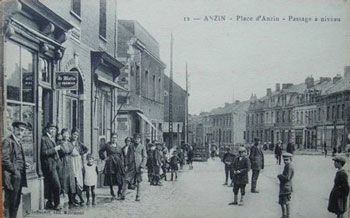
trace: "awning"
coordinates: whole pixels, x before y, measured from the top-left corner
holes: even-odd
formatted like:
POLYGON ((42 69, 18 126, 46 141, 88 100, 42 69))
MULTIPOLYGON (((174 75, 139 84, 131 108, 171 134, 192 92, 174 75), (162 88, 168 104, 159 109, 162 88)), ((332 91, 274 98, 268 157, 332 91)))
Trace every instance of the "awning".
POLYGON ((156 129, 156 128, 152 123, 144 114, 137 112, 136 112, 139 116, 153 128, 156 129))
POLYGON ((114 82, 107 79, 101 76, 97 75, 95 76, 97 76, 97 80, 108 85, 112 86, 112 87, 126 91, 128 91, 128 90, 114 82))

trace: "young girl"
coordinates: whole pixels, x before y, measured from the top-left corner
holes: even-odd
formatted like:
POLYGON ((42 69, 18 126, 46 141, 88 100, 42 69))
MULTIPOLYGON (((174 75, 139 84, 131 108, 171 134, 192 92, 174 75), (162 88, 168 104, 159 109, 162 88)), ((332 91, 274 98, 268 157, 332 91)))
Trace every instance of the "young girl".
POLYGON ((98 169, 95 163, 94 164, 94 159, 92 156, 92 154, 88 154, 86 160, 87 158, 87 162, 84 166, 84 175, 85 173, 84 180, 84 184, 86 192, 86 196, 87 200, 86 205, 89 205, 90 203, 90 191, 91 189, 92 199, 92 205, 95 205, 95 194, 94 190, 97 182, 98 170, 98 169))
POLYGON ((343 214, 346 212, 347 206, 347 198, 349 193, 348 176, 346 172, 343 168, 344 164, 345 166, 346 161, 345 157, 336 157, 332 159, 334 160, 334 165, 338 170, 334 181, 334 185, 330 194, 328 207, 328 211, 337 214, 337 218, 343 218, 343 214))

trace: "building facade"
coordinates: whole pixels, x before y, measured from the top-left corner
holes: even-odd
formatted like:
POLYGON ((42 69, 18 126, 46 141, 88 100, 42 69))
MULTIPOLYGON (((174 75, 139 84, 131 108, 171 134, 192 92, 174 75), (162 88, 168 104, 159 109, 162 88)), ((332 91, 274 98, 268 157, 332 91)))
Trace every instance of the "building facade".
POLYGON ((19 216, 44 208, 43 182, 40 159, 40 141, 47 123, 52 122, 58 126, 60 131, 63 128, 80 128, 80 141, 86 145, 96 158, 100 145, 108 141, 112 132, 116 131, 116 123, 113 119, 117 106, 117 90, 122 88, 116 82, 123 64, 116 59, 117 18, 116 1, 112 0, 88 1, 72 0, 60 1, 40 0, 23 0, 21 1, 3 1, 1 5, 4 17, 2 25, 1 46, 3 50, 1 85, 2 91, 2 123, 3 137, 11 133, 11 124, 15 119, 29 122, 33 128, 27 132, 23 143, 26 159, 33 166, 28 171, 28 179, 29 187, 23 190, 23 197, 19 216))
POLYGON ((163 86, 165 64, 161 60, 159 54, 159 44, 137 21, 129 20, 118 20, 118 57, 125 66, 118 81, 119 85, 127 90, 119 92, 119 102, 121 106, 118 110, 117 114, 119 139, 120 143, 124 143, 123 141, 125 137, 130 136, 135 133, 141 134, 142 140, 146 145, 149 141, 158 140, 162 141, 163 133, 164 107, 164 84, 163 86))
POLYGON ((346 66, 344 76, 338 75, 332 78, 328 77, 322 77, 316 81, 311 76, 306 78, 304 83, 298 84, 282 84, 282 90, 280 84, 276 84, 276 89, 273 93, 271 89, 267 89, 266 95, 259 99, 253 94, 250 100, 250 105, 247 112, 247 116, 246 143, 252 143, 255 137, 260 138, 263 143, 274 144, 281 140, 284 145, 290 142, 295 143, 298 149, 323 149, 324 143, 329 149, 335 147, 340 147, 344 149, 346 142, 346 134, 348 131, 349 108, 348 110, 349 100, 348 94, 349 84, 349 68, 346 66))

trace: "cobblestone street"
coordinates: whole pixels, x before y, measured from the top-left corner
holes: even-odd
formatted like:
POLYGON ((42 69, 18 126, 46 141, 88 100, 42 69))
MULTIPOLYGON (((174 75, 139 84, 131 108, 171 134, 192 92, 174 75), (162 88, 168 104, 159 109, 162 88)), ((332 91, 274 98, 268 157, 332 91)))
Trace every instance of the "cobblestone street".
MULTIPOLYGON (((186 165, 183 171, 179 173, 178 181, 169 182, 163 182, 163 186, 150 186, 147 182, 145 176, 142 185, 142 197, 140 202, 134 201, 135 197, 135 191, 129 190, 125 201, 121 201, 115 200, 111 202, 108 188, 98 189, 98 204, 95 206, 87 206, 69 211, 72 213, 71 217, 127 217, 132 218, 141 217, 145 218, 182 217, 186 218, 199 217, 228 217, 253 218, 260 217, 269 218, 280 217, 280 208, 278 204, 278 185, 277 174, 283 170, 283 164, 280 166, 276 165, 273 155, 265 155, 266 166, 259 178, 258 183, 259 194, 254 194, 250 193, 250 186, 246 187, 247 192, 244 206, 230 206, 227 204, 233 200, 233 196, 232 189, 222 185, 224 179, 223 170, 223 166, 219 159, 211 160, 207 162, 194 162, 194 170, 189 170, 186 165)), ((295 176, 293 180, 294 190, 291 203, 292 212, 292 217, 305 218, 309 217, 330 218, 334 216, 327 211, 328 196, 333 183, 334 176, 336 171, 333 165, 331 157, 315 156, 309 156, 303 155, 294 157, 293 162, 295 170, 295 176)), ((63 210, 60 214, 53 214, 49 217, 67 217, 63 210)), ((37 213, 28 217, 47 217, 47 214, 41 214, 37 213)))

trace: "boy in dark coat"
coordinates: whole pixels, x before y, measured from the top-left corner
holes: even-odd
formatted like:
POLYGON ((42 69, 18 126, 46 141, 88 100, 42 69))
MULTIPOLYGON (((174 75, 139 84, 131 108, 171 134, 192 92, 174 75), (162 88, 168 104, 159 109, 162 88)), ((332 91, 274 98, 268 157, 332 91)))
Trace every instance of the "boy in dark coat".
POLYGON ((177 180, 177 174, 178 166, 179 158, 177 154, 177 153, 176 149, 174 152, 173 150, 173 154, 171 158, 170 159, 171 178, 171 181, 173 181, 173 177, 175 173, 175 180, 177 180))
POLYGON ((229 174, 231 178, 232 165, 235 158, 235 156, 232 152, 230 148, 226 148, 226 151, 222 159, 223 164, 224 162, 225 168, 225 183, 222 185, 228 185, 228 180, 229 174))
POLYGON ((334 165, 338 170, 336 176, 334 180, 334 185, 330 194, 328 207, 328 211, 337 214, 337 218, 343 218, 343 214, 346 212, 347 206, 347 198, 349 193, 348 176, 346 172, 343 168, 347 160, 343 157, 336 157, 332 159, 334 160, 334 165))
POLYGON ((290 203, 292 188, 292 179, 294 174, 294 170, 290 162, 291 162, 292 154, 288 153, 286 153, 281 156, 283 156, 284 164, 285 164, 284 168, 283 173, 277 176, 280 181, 279 203, 281 205, 282 213, 282 218, 289 218, 290 212, 289 201, 290 203))
POLYGON ((250 161, 246 156, 246 149, 243 147, 238 148, 239 156, 235 158, 235 159, 233 163, 234 183, 233 191, 234 193, 234 201, 228 204, 231 205, 237 205, 238 195, 239 190, 241 190, 241 197, 239 205, 242 206, 245 193, 245 187, 247 183, 248 185, 248 173, 250 169, 251 166, 250 161))

